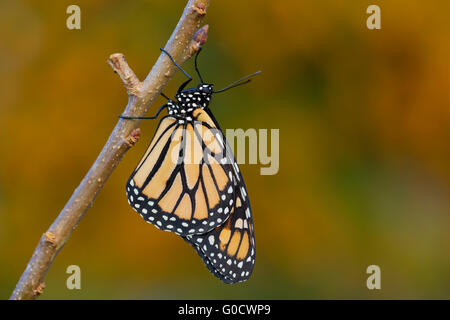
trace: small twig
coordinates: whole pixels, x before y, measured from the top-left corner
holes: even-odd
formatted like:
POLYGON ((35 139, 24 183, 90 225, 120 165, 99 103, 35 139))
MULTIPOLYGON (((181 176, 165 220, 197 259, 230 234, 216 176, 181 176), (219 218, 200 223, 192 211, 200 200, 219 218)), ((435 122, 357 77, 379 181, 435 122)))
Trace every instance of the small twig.
MULTIPOLYGON (((139 125, 141 121, 120 119, 98 157, 59 215, 40 240, 10 299, 35 299, 45 288, 44 278, 56 256, 65 244, 73 231, 92 204, 96 196, 124 155, 137 141, 140 135, 139 125)), ((123 55, 118 53, 110 56, 108 62, 123 82, 129 97, 124 114, 137 117, 144 116, 176 71, 176 68, 166 55, 161 54, 157 61, 143 82, 139 81, 135 74, 128 65, 123 55)), ((183 63, 205 43, 207 36, 208 26, 199 29, 210 0, 189 0, 180 19, 165 48, 179 64, 183 63)))
POLYGON ((130 67, 129 67, 123 54, 119 53, 111 55, 107 61, 115 72, 117 73, 123 82, 128 94, 131 95, 137 95, 140 84, 140 81, 130 67))

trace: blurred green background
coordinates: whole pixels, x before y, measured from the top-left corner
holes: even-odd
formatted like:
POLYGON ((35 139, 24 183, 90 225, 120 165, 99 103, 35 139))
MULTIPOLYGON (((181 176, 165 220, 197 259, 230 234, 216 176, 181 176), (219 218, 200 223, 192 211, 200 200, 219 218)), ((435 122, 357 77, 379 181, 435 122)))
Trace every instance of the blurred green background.
MULTIPOLYGON (((260 165, 241 165, 252 203, 256 231, 257 259, 253 275, 248 282, 226 286, 211 275, 192 248, 173 234, 160 231, 144 222, 127 204, 124 185, 152 137, 158 121, 143 122, 141 141, 126 155, 50 269, 46 279, 47 286, 41 299, 126 299, 269 298, 273 299, 388 298, 450 298, 450 203, 449 199, 450 171, 450 2, 433 0, 359 1, 304 0, 272 1, 253 0, 236 2, 212 0, 205 22, 210 24, 209 39, 199 60, 205 78, 220 87, 260 68, 264 72, 250 84, 217 96, 211 107, 222 128, 280 128, 280 170, 276 176, 260 176, 260 165), (73 263, 82 267, 82 290, 67 290, 65 269, 73 263), (373 31, 366 29, 366 9, 371 3, 381 6, 382 30, 373 31), (381 291, 366 289, 366 267, 372 264, 381 266, 381 291)), ((8 298, 25 267, 42 233, 48 228, 98 154, 128 100, 121 82, 105 62, 111 53, 122 52, 138 76, 143 79, 155 61, 178 20, 186 1, 18 1, 0 1, 0 298, 8 298), (81 6, 81 30, 66 29, 66 7, 72 3, 81 6)), ((178 73, 164 92, 172 95, 184 78, 178 73)), ((192 63, 185 64, 186 69, 193 72, 192 63)))

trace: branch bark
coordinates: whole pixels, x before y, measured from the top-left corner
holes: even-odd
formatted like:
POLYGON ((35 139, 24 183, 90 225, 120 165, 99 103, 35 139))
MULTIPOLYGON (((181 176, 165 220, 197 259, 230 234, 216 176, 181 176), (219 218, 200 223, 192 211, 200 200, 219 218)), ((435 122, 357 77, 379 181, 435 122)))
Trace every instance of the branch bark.
MULTIPOLYGON (((45 288, 44 278, 56 256, 66 243, 71 234, 92 204, 96 196, 124 155, 137 141, 140 135, 139 125, 142 120, 128 120, 120 119, 114 129, 98 157, 56 219, 41 238, 35 250, 10 299, 35 299, 45 288)), ((123 82, 128 94, 128 103, 123 113, 124 115, 140 117, 145 115, 150 107, 177 70, 166 54, 161 54, 144 81, 140 82, 133 71, 128 65, 123 54, 117 53, 109 57, 108 62, 123 82)), ((164 49, 169 52, 180 65, 188 59, 207 41, 208 25, 200 27, 210 0, 189 0, 177 25, 164 49)))

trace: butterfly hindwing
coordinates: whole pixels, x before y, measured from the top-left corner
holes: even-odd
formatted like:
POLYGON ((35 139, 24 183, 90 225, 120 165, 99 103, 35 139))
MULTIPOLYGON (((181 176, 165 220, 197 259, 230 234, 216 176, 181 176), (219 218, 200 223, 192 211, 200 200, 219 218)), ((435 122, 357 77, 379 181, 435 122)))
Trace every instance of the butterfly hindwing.
POLYGON ((245 191, 245 185, 241 189, 237 189, 235 195, 235 203, 230 216, 226 222, 207 233, 190 235, 183 238, 193 246, 211 272, 225 283, 233 283, 247 280, 252 272, 255 260, 255 245, 253 223, 249 201, 245 191))

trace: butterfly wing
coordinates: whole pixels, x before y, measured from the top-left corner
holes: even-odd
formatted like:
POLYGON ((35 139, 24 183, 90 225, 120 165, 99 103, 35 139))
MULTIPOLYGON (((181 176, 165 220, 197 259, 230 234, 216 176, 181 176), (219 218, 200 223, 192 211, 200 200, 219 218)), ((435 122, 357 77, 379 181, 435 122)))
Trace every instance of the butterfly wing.
MULTIPOLYGON (((233 283, 247 280, 252 272, 255 261, 255 245, 253 221, 250 205, 245 185, 241 173, 227 142, 224 137, 224 143, 227 147, 227 151, 226 155, 228 163, 232 164, 232 180, 235 188, 233 206, 230 216, 225 222, 207 233, 190 235, 183 238, 193 246, 211 272, 225 283, 233 283)), ((207 114, 214 123, 216 128, 220 128, 210 111, 206 110, 207 114)))
POLYGON ((243 195, 240 190, 236 194, 236 204, 228 220, 222 225, 207 233, 190 235, 183 238, 193 246, 211 272, 225 283, 233 283, 247 280, 252 272, 255 261, 255 245, 253 223, 248 198, 243 201, 243 195))
POLYGON ((199 109, 192 121, 180 121, 170 115, 162 118, 150 145, 141 161, 128 180, 126 187, 127 195, 130 205, 148 222, 153 224, 160 229, 174 232, 180 235, 208 232, 229 218, 234 200, 233 168, 230 163, 219 163, 217 155, 224 152, 223 140, 219 140, 215 123, 203 110, 199 109))

